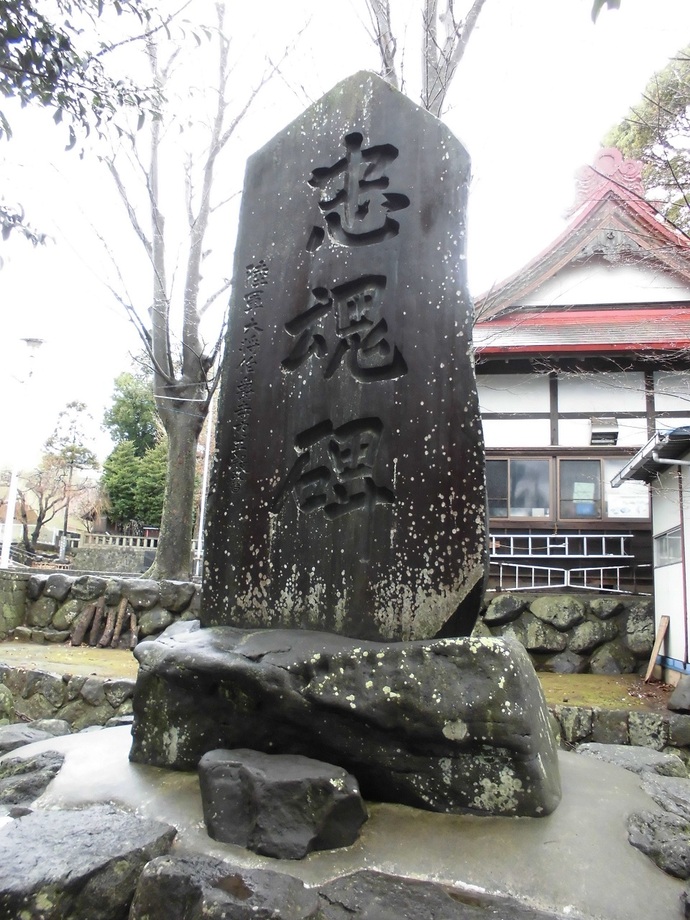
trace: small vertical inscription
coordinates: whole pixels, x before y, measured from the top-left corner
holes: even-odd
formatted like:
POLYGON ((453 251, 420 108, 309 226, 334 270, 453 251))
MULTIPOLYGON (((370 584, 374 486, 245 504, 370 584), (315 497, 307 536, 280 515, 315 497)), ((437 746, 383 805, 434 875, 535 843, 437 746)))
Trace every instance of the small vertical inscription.
POLYGON ((263 300, 265 288, 268 282, 268 266, 263 258, 245 266, 245 285, 243 295, 244 312, 243 335, 239 348, 239 375, 235 390, 235 407, 233 419, 233 445, 229 460, 229 487, 232 493, 238 492, 247 478, 247 454, 249 421, 252 409, 252 399, 254 392, 254 379, 257 363, 257 353, 263 328, 261 324, 261 316, 264 306, 263 300))

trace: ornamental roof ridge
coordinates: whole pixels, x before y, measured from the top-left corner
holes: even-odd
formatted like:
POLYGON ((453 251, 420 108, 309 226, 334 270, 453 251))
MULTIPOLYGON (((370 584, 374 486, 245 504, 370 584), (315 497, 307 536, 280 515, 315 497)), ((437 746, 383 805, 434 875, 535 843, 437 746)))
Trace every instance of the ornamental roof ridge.
POLYGON ((623 197, 645 201, 645 189, 642 177, 643 164, 640 160, 626 159, 618 147, 600 148, 591 165, 586 165, 577 170, 575 177, 576 200, 565 216, 570 217, 582 207, 603 199, 612 188, 623 197))

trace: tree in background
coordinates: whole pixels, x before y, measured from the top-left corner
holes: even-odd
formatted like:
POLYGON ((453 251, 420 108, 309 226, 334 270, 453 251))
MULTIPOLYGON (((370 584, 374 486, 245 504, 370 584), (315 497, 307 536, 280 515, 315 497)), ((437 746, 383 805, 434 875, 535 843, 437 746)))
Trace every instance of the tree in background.
MULTIPOLYGON (((55 429, 45 444, 46 454, 57 464, 61 465, 66 475, 63 532, 65 538, 68 531, 68 521, 70 504, 76 484, 74 478, 74 471, 95 470, 99 466, 95 453, 86 445, 89 438, 87 431, 88 424, 91 418, 84 403, 79 401, 70 401, 59 414, 55 429)), ((60 557, 64 558, 66 545, 64 539, 61 544, 60 557)))
POLYGON ((152 85, 163 102, 146 130, 125 132, 113 155, 106 163, 150 272, 150 297, 144 301, 130 294, 119 267, 111 291, 136 327, 153 367, 155 401, 168 441, 167 475, 158 550, 148 576, 158 578, 187 578, 190 570, 198 440, 217 381, 217 362, 224 332, 220 321, 207 343, 201 331, 202 318, 230 288, 226 260, 214 269, 207 242, 210 224, 229 195, 217 182, 217 165, 254 100, 278 65, 270 63, 255 86, 240 97, 231 93, 232 62, 226 28, 224 3, 214 3, 215 24, 208 29, 203 65, 214 59, 214 82, 197 85, 179 70, 179 58, 186 46, 185 36, 167 42, 160 38, 147 44, 152 85), (164 188, 180 152, 186 152, 178 181, 164 188), (165 220, 180 202, 184 221, 165 220))
POLYGON ((604 145, 617 147, 628 158, 640 160, 645 164, 643 174, 649 197, 654 199, 654 204, 670 222, 686 233, 690 232, 690 120, 690 46, 685 46, 648 83, 640 101, 604 139, 604 145))
MULTIPOLYGON (((486 0, 477 0, 462 4, 466 9, 464 15, 458 13, 455 0, 423 0, 420 11, 422 22, 422 40, 421 59, 422 81, 420 104, 438 118, 443 114, 447 95, 457 69, 486 0)), ((391 16, 391 0, 366 0, 372 27, 372 36, 378 48, 381 62, 381 75, 396 88, 403 88, 396 59, 398 47, 391 16)))
POLYGON ((104 412, 103 425, 117 446, 127 441, 133 443, 136 456, 141 457, 149 450, 155 447, 159 440, 159 423, 154 396, 151 377, 124 372, 115 379, 112 405, 104 412))
POLYGON ((22 476, 22 484, 17 490, 20 522, 22 526, 22 542, 27 551, 34 552, 44 526, 55 518, 65 507, 67 499, 67 469, 59 458, 45 454, 40 464, 36 469, 22 476), (35 520, 31 520, 35 513, 35 520))
POLYGON ((138 520, 137 508, 135 494, 140 464, 140 459, 137 455, 135 446, 132 441, 124 440, 119 443, 104 462, 101 481, 102 487, 107 499, 108 517, 121 529, 132 521, 138 520))
MULTIPOLYGON (((106 66, 107 55, 117 46, 154 33, 166 23, 142 0, 117 0, 106 5, 102 0, 54 0, 50 7, 39 0, 4 0, 0 10, 0 97, 19 100, 22 105, 38 105, 53 109, 55 123, 66 122, 70 147, 76 146, 77 134, 108 123, 122 107, 135 106, 143 112, 152 101, 150 90, 136 87, 127 77, 119 77, 106 66), (129 21, 134 29, 123 40, 104 40, 96 26, 112 20, 115 14, 129 21)), ((26 224, 22 207, 0 200, 0 233, 5 240, 15 230, 36 245, 46 237, 26 224)), ((11 127, 6 112, 0 109, 0 139, 11 137, 11 127)))
POLYGON ((105 461, 101 483, 106 499, 108 516, 120 530, 146 525, 156 527, 160 526, 165 489, 167 458, 167 444, 164 437, 139 457, 134 442, 126 440, 120 442, 105 461))

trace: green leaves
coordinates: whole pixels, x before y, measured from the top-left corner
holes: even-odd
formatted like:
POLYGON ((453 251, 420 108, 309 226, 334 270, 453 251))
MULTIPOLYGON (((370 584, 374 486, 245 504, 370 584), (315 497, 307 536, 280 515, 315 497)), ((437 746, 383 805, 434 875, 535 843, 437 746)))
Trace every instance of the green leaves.
POLYGON ((676 54, 663 70, 653 76, 647 85, 640 101, 604 139, 604 145, 618 147, 628 158, 641 160, 644 165, 643 174, 646 186, 655 204, 667 219, 686 233, 690 232, 690 133, 690 45, 676 54))
MULTIPOLYGON (((68 149, 75 147, 78 129, 88 130, 111 119, 122 106, 153 105, 154 94, 138 88, 128 80, 116 79, 105 69, 103 55, 116 47, 116 42, 99 40, 94 24, 106 9, 103 0, 54 0, 55 18, 50 20, 42 13, 39 0, 3 0, 0 13, 0 95, 10 98, 18 98, 22 105, 35 104, 56 108, 56 124, 66 118, 70 124, 68 149), (89 52, 87 37, 89 33, 97 49, 89 52)), ((152 13, 143 0, 121 0, 109 5, 119 14, 133 15, 137 28, 150 25, 152 13)), ((0 138, 12 136, 7 118, 0 112, 0 138)))

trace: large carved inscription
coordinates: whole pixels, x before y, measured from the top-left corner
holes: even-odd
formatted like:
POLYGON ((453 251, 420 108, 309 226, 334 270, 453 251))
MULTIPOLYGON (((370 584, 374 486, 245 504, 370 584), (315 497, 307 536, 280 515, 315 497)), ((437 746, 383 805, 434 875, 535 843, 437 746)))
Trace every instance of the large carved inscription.
MULTIPOLYGON (((323 380, 330 380, 343 366, 356 385, 398 378, 407 373, 408 365, 396 344, 390 341, 385 314, 386 275, 366 274, 328 286, 313 287, 307 308, 284 324, 285 331, 295 340, 281 364, 284 373, 295 373, 312 359, 321 362, 323 380)), ((300 512, 308 514, 320 509, 329 521, 356 511, 369 514, 377 504, 391 504, 396 499, 391 488, 375 483, 374 470, 380 440, 385 433, 380 418, 355 418, 335 429, 328 419, 298 434, 294 441, 299 457, 281 483, 271 510, 278 514, 288 493, 292 495, 300 512)), ((391 143, 365 147, 362 133, 352 132, 342 139, 347 154, 333 165, 314 167, 307 184, 322 191, 319 202, 329 236, 340 244, 349 247, 373 246, 399 233, 400 225, 388 212, 406 209, 411 204, 408 195, 387 192, 391 180, 384 170, 397 159, 399 152, 391 143)), ((325 240, 326 230, 317 226, 312 229, 306 249, 313 252, 325 240)))

